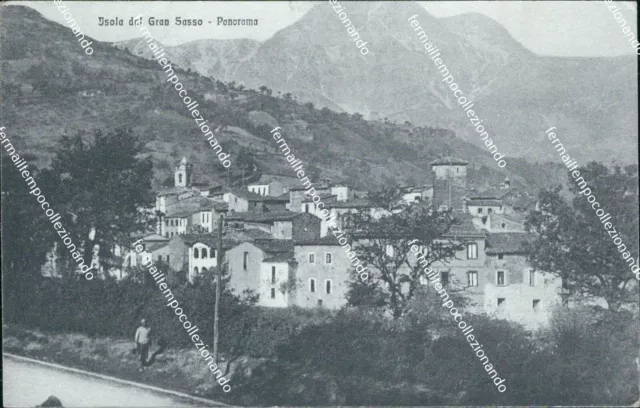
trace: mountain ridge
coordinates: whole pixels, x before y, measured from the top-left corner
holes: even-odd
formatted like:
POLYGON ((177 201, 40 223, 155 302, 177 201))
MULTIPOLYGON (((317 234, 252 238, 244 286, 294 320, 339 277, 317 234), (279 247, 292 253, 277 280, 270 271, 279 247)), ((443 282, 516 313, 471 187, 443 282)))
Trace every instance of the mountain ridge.
MULTIPOLYGON (((95 55, 87 57, 68 28, 48 20, 26 6, 3 6, 0 42, 2 49, 2 104, 3 124, 22 153, 35 153, 39 159, 38 166, 47 166, 61 137, 81 134, 89 138, 94 130, 109 131, 121 127, 131 128, 143 140, 145 156, 151 158, 154 164, 156 187, 173 178, 173 163, 184 155, 195 165, 199 180, 208 183, 225 183, 227 175, 173 88, 167 84, 166 75, 157 62, 141 58, 111 44, 94 40, 95 55), (34 121, 30 112, 39 112, 40 120, 34 121), (44 43, 40 38, 51 38, 44 43)), ((199 109, 225 150, 232 153, 232 181, 242 176, 241 162, 254 157, 261 172, 287 172, 291 168, 275 146, 269 132, 275 126, 282 127, 284 135, 307 166, 318 168, 317 173, 362 189, 370 189, 401 184, 422 185, 431 183, 430 161, 451 153, 470 161, 469 178, 475 186, 495 186, 508 175, 516 186, 531 190, 557 181, 564 170, 561 164, 549 166, 513 159, 507 171, 500 170, 486 150, 458 138, 449 130, 435 126, 417 126, 363 119, 360 115, 314 108, 311 104, 302 104, 288 96, 270 96, 261 90, 241 89, 176 66, 174 70, 189 94, 200 103, 199 109)))
POLYGON ((300 19, 259 44, 252 52, 230 57, 222 64, 217 56, 191 55, 194 59, 188 62, 191 68, 224 81, 233 81, 255 88, 263 85, 283 93, 290 92, 301 100, 350 113, 362 113, 365 118, 381 120, 386 117, 399 123, 406 121, 420 125, 426 124, 453 129, 460 138, 482 146, 465 116, 454 103, 452 92, 442 85, 440 74, 429 58, 406 18, 416 14, 430 39, 441 51, 441 58, 465 94, 471 97, 493 140, 511 157, 528 157, 532 154, 543 160, 557 160, 554 150, 542 143, 543 131, 551 125, 560 128, 566 148, 586 160, 637 162, 636 146, 638 119, 629 113, 637 112, 636 60, 632 57, 556 57, 535 54, 519 43, 497 21, 478 13, 468 13, 437 19, 415 3, 348 3, 344 10, 371 52, 366 56, 360 55, 333 8, 321 4, 312 8, 300 19), (616 133, 618 144, 614 146, 601 134, 616 133))

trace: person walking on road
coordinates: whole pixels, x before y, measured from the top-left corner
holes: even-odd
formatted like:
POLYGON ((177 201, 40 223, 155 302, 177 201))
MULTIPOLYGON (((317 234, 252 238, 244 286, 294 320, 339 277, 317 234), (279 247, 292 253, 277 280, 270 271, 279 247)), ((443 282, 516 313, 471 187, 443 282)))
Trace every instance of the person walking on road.
POLYGON ((147 325, 145 319, 141 319, 141 326, 137 328, 134 341, 136 342, 137 350, 140 354, 140 361, 141 365, 138 371, 142 371, 146 368, 148 354, 150 345, 150 329, 147 325))

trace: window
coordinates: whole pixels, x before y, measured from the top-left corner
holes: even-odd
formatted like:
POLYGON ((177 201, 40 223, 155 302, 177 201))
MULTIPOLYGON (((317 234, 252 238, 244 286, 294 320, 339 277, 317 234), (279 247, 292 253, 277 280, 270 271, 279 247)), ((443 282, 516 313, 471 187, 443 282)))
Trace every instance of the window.
POLYGON ((206 248, 202 248, 202 256, 201 254, 202 259, 206 259, 208 256, 208 252, 206 248))
POLYGON ((496 281, 498 286, 504 286, 505 284, 505 272, 503 271, 497 271, 496 274, 496 281))
POLYGON ((441 283, 444 287, 445 286, 449 284, 449 272, 441 272, 441 283))
POLYGON ((193 249, 194 254, 194 258, 199 258, 199 250, 196 248, 193 249))
POLYGON ((498 254, 497 259, 499 260, 503 260, 504 256, 504 254, 498 254))
POLYGON ((529 270, 529 286, 535 286, 535 271, 531 270, 530 272, 529 270))
POLYGON ((182 183, 182 174, 179 174, 178 176, 179 180, 179 183, 182 183))
POLYGON ((210 257, 212 258, 216 258, 216 249, 212 248, 210 251, 210 257))
POLYGON ((482 208, 478 208, 477 211, 478 214, 482 214, 483 213, 483 209, 482 208))
POLYGON ((315 264, 315 253, 310 253, 309 256, 309 263, 313 264, 314 262, 315 264))
POLYGON ((332 254, 330 253, 325 253, 325 263, 327 264, 331 264, 332 262, 332 254))
POLYGON ((271 288, 270 293, 271 291, 271 299, 275 299, 276 295, 276 291, 275 288, 271 288))
POLYGON ((498 298, 497 300, 497 304, 499 308, 505 308, 506 306, 506 299, 504 298, 498 298))
POLYGON ((532 302, 532 306, 534 311, 537 312, 540 310, 540 300, 538 299, 534 299, 532 302))
POLYGON ((326 294, 331 294, 332 282, 331 280, 325 280, 325 288, 326 294))
POLYGON ((315 283, 316 285, 316 280, 313 278, 312 277, 309 281, 309 284, 310 292, 314 293, 316 292, 315 283))
POLYGON ((468 286, 471 287, 477 287, 478 285, 478 272, 476 271, 468 271, 467 275, 468 277, 468 286))
POLYGON ((503 228, 505 228, 506 224, 504 223, 502 223, 501 226, 503 228))
POLYGON ((170 255, 166 255, 166 262, 169 263, 170 261, 170 255))
POLYGON ((245 251, 243 254, 243 270, 247 270, 247 266, 249 253, 245 251))
POLYGON ((169 232, 165 232, 165 235, 168 239, 169 235, 169 232))
POLYGON ((274 284, 276 283, 276 267, 274 266, 272 266, 271 273, 271 283, 274 284))
POLYGON ((308 214, 309 210, 309 204, 305 204, 305 212, 307 212, 308 214))
POLYGON ((489 214, 491 214, 493 210, 492 208, 489 208, 488 211, 489 214))
POLYGON ((158 261, 162 261, 162 255, 158 255, 158 261))
POLYGON ((477 259, 478 257, 478 247, 476 243, 472 243, 467 245, 467 259, 477 259))
POLYGON ((322 299, 318 299, 317 302, 317 304, 320 308, 323 304, 323 300, 322 299))
POLYGON ((199 274, 199 271, 197 267, 194 267, 194 274, 197 275, 199 274))
POLYGON ((169 226, 169 220, 165 220, 165 225, 168 226, 169 226))

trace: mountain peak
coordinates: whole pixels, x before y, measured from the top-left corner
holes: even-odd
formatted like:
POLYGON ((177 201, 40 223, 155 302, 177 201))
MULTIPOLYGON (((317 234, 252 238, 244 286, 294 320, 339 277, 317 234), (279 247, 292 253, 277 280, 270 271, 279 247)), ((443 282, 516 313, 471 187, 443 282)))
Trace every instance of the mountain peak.
POLYGON ((528 55, 532 55, 533 53, 516 40, 513 37, 505 27, 493 19, 483 14, 475 12, 469 12, 441 19, 442 22, 450 31, 463 37, 471 44, 475 47, 486 51, 499 49, 504 52, 521 56, 528 55))

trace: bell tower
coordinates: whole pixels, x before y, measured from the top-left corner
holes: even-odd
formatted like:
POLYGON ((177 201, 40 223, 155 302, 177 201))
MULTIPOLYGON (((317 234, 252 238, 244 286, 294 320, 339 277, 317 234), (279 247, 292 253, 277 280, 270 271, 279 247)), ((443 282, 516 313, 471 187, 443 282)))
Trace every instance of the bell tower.
POLYGON ((461 212, 465 211, 463 198, 465 195, 467 184, 467 168, 468 162, 463 160, 450 157, 445 157, 431 162, 433 179, 434 195, 433 201, 435 210, 448 209, 461 212))
POLYGON ((183 157, 179 165, 175 168, 175 172, 174 181, 175 187, 190 187, 192 182, 192 165, 188 163, 186 157, 183 157))

